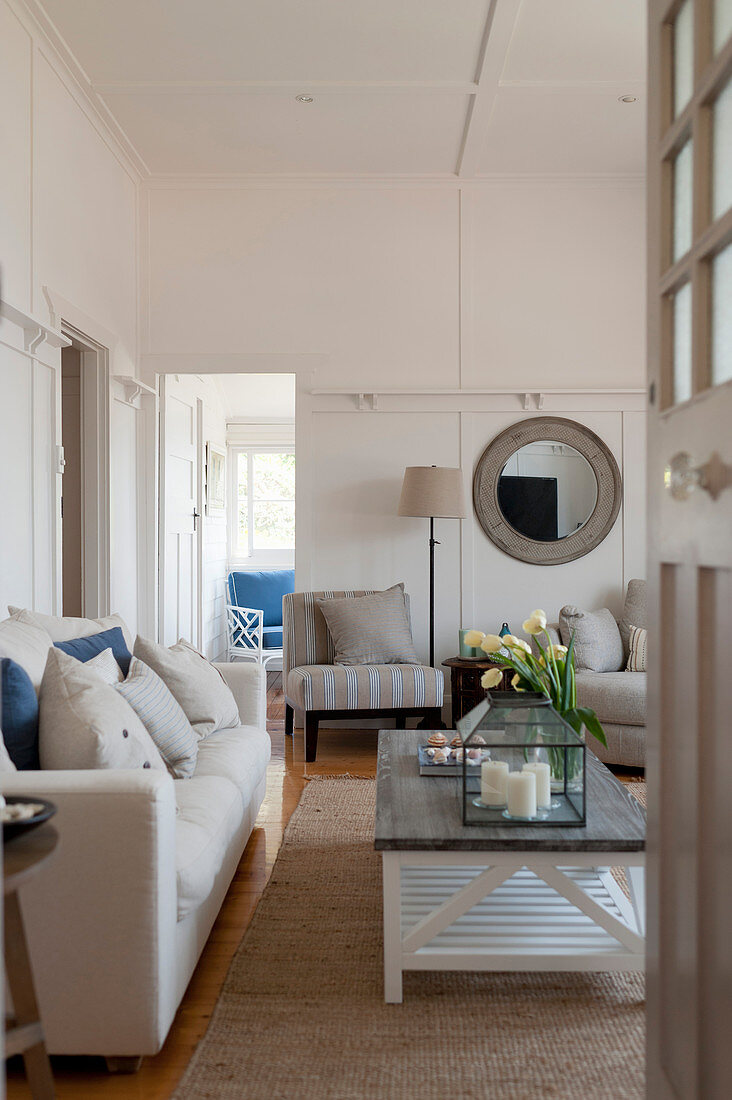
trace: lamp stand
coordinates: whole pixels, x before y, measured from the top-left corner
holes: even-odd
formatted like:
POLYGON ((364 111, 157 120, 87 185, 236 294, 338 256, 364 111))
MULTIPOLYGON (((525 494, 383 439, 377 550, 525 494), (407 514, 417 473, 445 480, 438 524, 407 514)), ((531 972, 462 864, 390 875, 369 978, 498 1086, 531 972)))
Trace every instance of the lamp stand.
MULTIPOLYGON (((435 546, 441 544, 434 537, 434 517, 430 516, 429 554, 429 665, 434 668, 434 588, 435 566, 435 546)), ((448 727, 441 721, 429 723, 425 717, 417 724, 417 729, 444 729, 448 727)))

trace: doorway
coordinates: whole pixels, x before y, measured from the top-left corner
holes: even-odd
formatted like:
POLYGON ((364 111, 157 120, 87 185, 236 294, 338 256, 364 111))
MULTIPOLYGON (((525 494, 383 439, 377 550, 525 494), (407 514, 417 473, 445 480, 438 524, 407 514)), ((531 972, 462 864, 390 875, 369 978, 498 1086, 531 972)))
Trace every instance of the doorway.
POLYGON ((60 498, 61 534, 60 543, 59 584, 61 612, 64 616, 96 618, 110 613, 110 399, 108 350, 69 324, 63 322, 61 328, 68 341, 61 354, 61 443, 63 456, 60 498))

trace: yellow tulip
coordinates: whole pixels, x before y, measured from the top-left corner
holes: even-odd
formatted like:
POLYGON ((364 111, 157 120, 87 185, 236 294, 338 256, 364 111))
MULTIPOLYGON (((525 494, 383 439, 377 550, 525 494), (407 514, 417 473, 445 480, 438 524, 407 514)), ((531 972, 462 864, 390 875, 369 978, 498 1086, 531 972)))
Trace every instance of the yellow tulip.
POLYGON ((511 681, 511 685, 514 690, 518 692, 522 692, 527 690, 519 686, 520 676, 517 672, 514 676, 511 681))
POLYGON ((486 635, 481 631, 472 629, 467 631, 464 637, 464 645, 475 648, 480 647, 486 635))
POLYGON ((503 674, 501 669, 493 668, 484 672, 481 678, 481 684, 484 689, 491 689, 496 687, 501 683, 503 674))
POLYGON ((504 639, 494 634, 487 634, 484 637, 479 647, 486 653, 494 653, 499 651, 502 647, 504 643, 504 639))
POLYGON ((556 644, 551 646, 551 649, 556 659, 565 657, 568 651, 567 647, 563 645, 556 644))
POLYGON ((527 620, 523 622, 522 627, 525 633, 535 636, 543 631, 546 627, 547 622, 546 615, 541 609, 536 609, 527 620))
POLYGON ((531 646, 524 640, 509 634, 509 636, 504 636, 504 643, 511 649, 520 651, 524 653, 531 654, 531 646))

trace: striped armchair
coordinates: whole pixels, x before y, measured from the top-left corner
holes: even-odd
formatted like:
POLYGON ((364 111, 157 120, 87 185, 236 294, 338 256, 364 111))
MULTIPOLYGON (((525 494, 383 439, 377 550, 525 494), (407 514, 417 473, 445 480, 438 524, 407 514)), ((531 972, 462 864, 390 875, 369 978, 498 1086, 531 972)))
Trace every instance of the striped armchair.
POLYGON ((317 598, 354 597, 369 594, 372 590, 354 591, 325 591, 287 594, 283 598, 283 685, 286 702, 286 734, 293 735, 295 709, 304 711, 305 749, 306 761, 311 762, 316 758, 319 721, 324 718, 395 717, 398 725, 406 725, 406 717, 422 717, 427 725, 440 726, 444 687, 442 671, 428 666, 412 664, 335 665, 332 639, 324 617, 316 602, 317 598))

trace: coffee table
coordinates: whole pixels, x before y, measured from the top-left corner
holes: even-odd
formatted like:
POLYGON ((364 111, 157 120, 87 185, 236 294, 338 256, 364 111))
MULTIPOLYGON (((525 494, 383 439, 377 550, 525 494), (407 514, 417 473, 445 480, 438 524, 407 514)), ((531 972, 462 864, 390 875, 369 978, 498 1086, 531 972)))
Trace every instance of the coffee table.
POLYGON ((402 1002, 402 973, 407 970, 517 970, 566 971, 643 970, 645 962, 645 905, 644 900, 645 812, 591 751, 587 750, 587 823, 584 827, 463 826, 456 778, 419 776, 417 748, 430 731, 381 730, 378 747, 375 848, 382 853, 385 999, 389 1004, 402 1002), (623 867, 629 892, 626 897, 611 869, 623 867))

